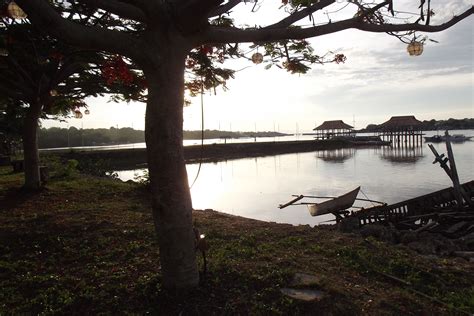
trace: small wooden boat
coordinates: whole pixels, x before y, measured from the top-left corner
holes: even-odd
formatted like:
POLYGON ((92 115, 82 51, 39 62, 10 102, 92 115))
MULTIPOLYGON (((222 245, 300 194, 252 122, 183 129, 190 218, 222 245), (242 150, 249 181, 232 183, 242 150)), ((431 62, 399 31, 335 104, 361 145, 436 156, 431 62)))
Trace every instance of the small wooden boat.
POLYGON ((472 137, 473 136, 466 136, 462 134, 454 134, 450 136, 450 141, 456 143, 464 142, 466 141, 470 141, 472 137))
MULTIPOLYGON (((466 136, 462 134, 454 134, 449 136, 451 142, 455 143, 459 143, 463 142, 468 141, 473 137, 471 136, 466 136)), ((427 137, 423 137, 425 138, 425 142, 430 142, 434 143, 445 142, 446 140, 446 136, 434 135, 435 136, 427 137)))
POLYGON ((331 213, 337 213, 341 211, 345 210, 351 207, 354 203, 357 197, 360 187, 357 188, 345 194, 324 202, 312 204, 307 205, 309 211, 312 216, 317 216, 326 214, 331 213))
POLYGON ((424 137, 425 141, 425 142, 429 142, 436 143, 443 142, 445 140, 443 136, 437 135, 433 135, 435 136, 428 137, 424 137))

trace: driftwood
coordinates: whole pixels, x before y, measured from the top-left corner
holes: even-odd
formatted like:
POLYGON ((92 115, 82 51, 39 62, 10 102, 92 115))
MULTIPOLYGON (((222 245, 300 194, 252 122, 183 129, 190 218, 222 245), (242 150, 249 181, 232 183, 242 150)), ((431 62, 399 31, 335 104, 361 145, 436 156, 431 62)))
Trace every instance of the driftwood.
POLYGON ((463 199, 468 205, 473 206, 470 195, 466 192, 460 184, 459 178, 452 149, 450 138, 448 131, 445 132, 446 140, 446 146, 448 157, 446 158, 444 154, 439 155, 437 151, 432 144, 428 145, 430 149, 433 153, 435 157, 435 159, 432 164, 439 163, 441 168, 444 170, 453 183, 454 193, 457 202, 457 206, 460 207, 463 205, 463 199))
POLYGON ((440 214, 434 213, 426 214, 426 216, 412 216, 394 224, 397 229, 411 229, 418 233, 424 231, 440 233, 447 237, 458 238, 468 234, 474 231, 474 215, 472 211, 466 212, 458 212, 454 211, 450 214, 445 212, 440 214), (426 220, 422 222, 421 218, 426 220))
MULTIPOLYGON (((448 188, 416 198, 390 205, 379 207, 375 207, 357 212, 342 221, 348 221, 351 219, 359 223, 359 227, 371 224, 383 224, 399 231, 394 235, 399 236, 399 241, 422 253, 457 256, 473 262, 474 260, 470 253, 474 248, 474 207, 470 205, 459 206, 452 188, 448 188)), ((474 180, 461 185, 464 192, 468 195, 471 201, 474 197, 474 180)), ((343 222, 341 227, 345 227, 343 222)))
MULTIPOLYGON (((474 207, 466 203, 468 205, 459 205, 453 188, 449 188, 390 205, 378 206, 359 211, 353 215, 357 217, 360 226, 375 223, 394 223, 398 228, 405 229, 417 229, 427 224, 431 221, 436 221, 441 223, 445 223, 451 221, 470 221, 474 220, 474 207)), ((467 196, 470 201, 474 198, 474 180, 461 185, 461 189, 467 196)))

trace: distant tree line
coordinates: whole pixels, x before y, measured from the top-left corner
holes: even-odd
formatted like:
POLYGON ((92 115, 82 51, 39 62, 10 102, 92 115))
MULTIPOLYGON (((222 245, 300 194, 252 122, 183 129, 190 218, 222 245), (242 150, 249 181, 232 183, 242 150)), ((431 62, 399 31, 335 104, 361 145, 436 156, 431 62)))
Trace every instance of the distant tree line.
MULTIPOLYGON (((80 129, 73 127, 68 128, 70 129, 53 127, 54 128, 41 128, 38 133, 39 148, 77 147, 80 146, 92 146, 136 143, 145 142, 143 130, 136 130, 128 127, 122 128, 118 128, 112 127, 108 129, 103 128, 93 129, 80 129)), ((286 135, 286 134, 274 132, 237 132, 213 130, 204 130, 204 139, 229 138, 254 137, 273 137, 286 135)), ((201 139, 201 131, 184 131, 184 139, 201 139)))
MULTIPOLYGON (((470 129, 474 129, 474 118, 455 119, 451 118, 447 120, 434 120, 436 119, 422 121, 422 130, 426 131, 433 130, 455 130, 470 129)), ((359 130, 359 132, 375 132, 379 130, 380 125, 374 124, 370 124, 364 129, 359 130)))
POLYGON ((41 128, 38 133, 38 142, 40 148, 72 147, 83 146, 92 146, 107 145, 120 144, 144 142, 144 131, 131 129, 127 127, 123 128, 118 128, 112 127, 108 129, 104 128, 94 129, 79 129, 71 126, 69 129, 52 127, 54 128, 41 128))
MULTIPOLYGON (((204 130, 204 139, 230 138, 234 138, 257 137, 275 137, 289 135, 283 133, 267 131, 259 132, 244 132, 238 131, 234 132, 230 131, 210 130, 204 130)), ((184 139, 201 139, 203 133, 199 130, 195 131, 184 131, 184 139)))

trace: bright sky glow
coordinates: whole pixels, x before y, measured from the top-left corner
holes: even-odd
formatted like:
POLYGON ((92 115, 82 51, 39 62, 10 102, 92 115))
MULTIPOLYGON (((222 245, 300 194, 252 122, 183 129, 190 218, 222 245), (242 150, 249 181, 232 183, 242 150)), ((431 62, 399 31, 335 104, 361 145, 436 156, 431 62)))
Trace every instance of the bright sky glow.
MULTIPOLYGON (((370 123, 382 123, 391 116, 413 114, 419 119, 440 119, 474 117, 473 78, 474 53, 473 46, 473 29, 472 16, 445 31, 428 35, 440 43, 427 42, 422 55, 417 57, 408 56, 405 44, 385 34, 374 34, 351 30, 311 39, 315 51, 321 55, 329 51, 342 52, 348 57, 345 64, 327 64, 323 66, 316 66, 306 75, 293 75, 281 69, 264 70, 265 64, 255 65, 248 61, 240 61, 228 66, 234 69, 249 67, 236 73, 236 79, 228 82, 229 91, 218 90, 216 95, 207 93, 204 98, 205 118, 205 129, 252 131, 256 129, 260 131, 307 132, 325 120, 342 119, 351 126, 355 117, 355 128, 361 128, 370 123)), ((91 114, 81 120, 69 119, 68 124, 55 121, 44 121, 42 126, 72 126, 90 128, 118 126, 144 129, 145 104, 136 103, 126 104, 108 103, 106 99, 87 99, 91 114)), ((276 23, 285 13, 272 7, 271 1, 266 0, 256 14, 249 12, 254 4, 241 5, 235 9, 237 21, 250 26, 276 23)), ((438 0, 431 3, 436 14, 433 19, 433 24, 457 14, 472 5, 468 0, 438 0)), ((192 105, 184 109, 184 129, 191 130, 200 129, 200 97, 192 98, 192 105)), ((395 5, 415 13, 408 5, 419 1, 394 1, 395 5)), ((322 14, 314 16, 317 22, 327 22, 327 15, 322 14)), ((337 20, 338 16, 331 13, 331 19, 337 20)), ((305 25, 311 22, 304 20, 305 25)))

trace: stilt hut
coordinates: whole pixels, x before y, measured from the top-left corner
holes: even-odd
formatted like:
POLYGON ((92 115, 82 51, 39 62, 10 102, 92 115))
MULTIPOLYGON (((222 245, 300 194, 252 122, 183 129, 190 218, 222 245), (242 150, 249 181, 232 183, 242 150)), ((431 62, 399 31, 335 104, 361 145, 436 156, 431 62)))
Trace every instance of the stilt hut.
POLYGON ((313 131, 316 131, 316 139, 330 139, 336 137, 348 137, 354 135, 353 131, 353 127, 345 123, 341 120, 333 120, 331 121, 325 121, 319 126, 313 129, 313 131))
POLYGON ((387 121, 380 125, 379 131, 379 135, 383 140, 392 142, 393 145, 416 146, 420 146, 422 143, 422 122, 416 119, 412 114, 411 116, 393 116, 387 121))

